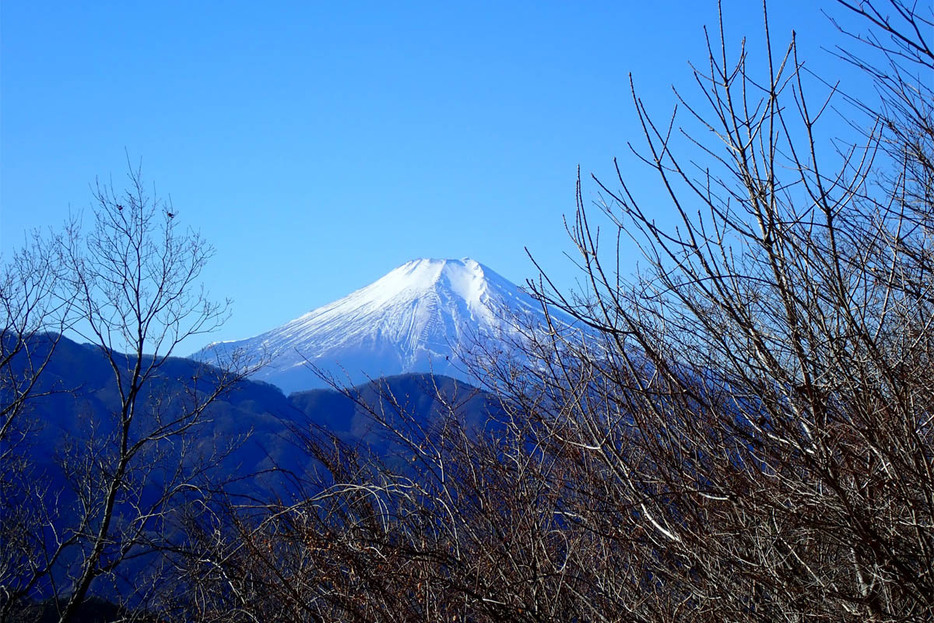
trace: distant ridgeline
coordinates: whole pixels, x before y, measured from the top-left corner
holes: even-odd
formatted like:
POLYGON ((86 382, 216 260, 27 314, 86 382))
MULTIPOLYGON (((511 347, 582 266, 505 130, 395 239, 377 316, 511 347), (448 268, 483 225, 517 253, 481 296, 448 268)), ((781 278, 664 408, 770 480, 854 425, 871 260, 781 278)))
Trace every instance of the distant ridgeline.
MULTIPOLYGON (((127 478, 127 492, 117 507, 118 521, 138 521, 133 509, 140 503, 150 504, 166 494, 165 487, 179 471, 193 475, 185 481, 190 492, 172 496, 172 504, 181 507, 222 488, 235 498, 273 500, 301 499, 314 484, 304 478, 317 468, 317 461, 302 443, 312 435, 331 435, 350 446, 359 442, 379 455, 404 459, 404 449, 377 421, 380 417, 396 423, 398 405, 404 407, 404 417, 419 426, 432 426, 452 404, 460 421, 468 427, 482 427, 497 410, 495 399, 466 384, 446 377, 409 374, 373 381, 345 391, 318 389, 286 396, 277 388, 264 382, 244 381, 210 405, 200 422, 180 435, 149 446, 127 478)), ((43 538, 48 541, 78 527, 70 525, 81 502, 81 489, 100 476, 116 432, 120 402, 108 360, 98 348, 61 338, 19 423, 21 441, 3 449, 6 461, 18 456, 27 471, 3 490, 5 506, 34 504, 37 490, 41 491, 47 508, 55 509, 43 538)), ((140 418, 132 423, 136 436, 152 429, 159 414, 172 413, 172 403, 184 401, 191 392, 208 391, 219 370, 201 362, 180 358, 168 360, 140 398, 140 418)), ((94 592, 101 595, 130 595, 149 565, 161 564, 155 556, 143 556, 122 566, 121 577, 94 584, 94 592)), ((187 537, 184 526, 172 524, 173 512, 166 512, 146 527, 182 544, 187 537)), ((74 557, 65 553, 54 576, 59 586, 65 586, 74 557)), ((39 336, 30 350, 40 359, 52 343, 50 336, 39 336)), ((48 589, 48 581, 36 585, 35 594, 40 598, 48 589)), ((128 371, 136 361, 127 357, 125 363, 128 371)))

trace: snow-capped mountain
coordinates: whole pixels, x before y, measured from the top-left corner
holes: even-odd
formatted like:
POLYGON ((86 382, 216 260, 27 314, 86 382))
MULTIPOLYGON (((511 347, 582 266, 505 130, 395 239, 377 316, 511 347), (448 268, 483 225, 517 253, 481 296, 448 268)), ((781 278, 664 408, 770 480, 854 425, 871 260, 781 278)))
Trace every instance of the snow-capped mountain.
POLYGON ((212 344, 195 355, 197 359, 212 361, 238 351, 249 360, 269 361, 253 378, 276 384, 287 393, 325 385, 311 367, 332 375, 340 383, 359 383, 371 378, 413 372, 429 372, 471 380, 463 366, 464 356, 480 341, 500 343, 516 334, 517 319, 523 324, 544 324, 545 318, 541 305, 517 286, 483 265, 471 259, 453 260, 417 259, 402 265, 375 282, 337 301, 314 310, 279 327, 249 339, 212 344))

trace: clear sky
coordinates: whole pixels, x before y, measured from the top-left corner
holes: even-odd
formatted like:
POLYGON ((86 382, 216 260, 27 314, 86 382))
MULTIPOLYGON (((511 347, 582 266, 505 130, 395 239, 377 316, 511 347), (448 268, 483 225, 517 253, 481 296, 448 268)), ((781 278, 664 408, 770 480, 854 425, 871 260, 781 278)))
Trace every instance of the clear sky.
MULTIPOLYGON (((144 176, 171 199, 182 222, 200 231, 217 250, 204 279, 214 297, 234 299, 233 318, 213 339, 236 339, 258 334, 370 282, 413 257, 472 257, 519 284, 536 273, 523 248, 528 248, 561 286, 573 288, 576 272, 564 255, 571 251, 561 217, 573 214, 576 168, 608 178, 615 155, 639 190, 652 197, 651 177, 629 157, 626 142, 640 140, 629 92, 629 73, 649 106, 666 117, 674 101, 669 85, 692 89, 689 61, 705 61, 703 25, 716 26, 715 0, 635 2, 451 2, 59 1, 3 0, 0 16, 0 246, 5 254, 22 242, 26 230, 60 225, 70 212, 88 207, 94 177, 124 181, 126 156, 142 161, 144 176)), ((815 68, 836 67, 825 50, 840 39, 814 1, 782 0, 769 7, 774 40, 783 46, 794 27, 802 53, 815 68)), ((724 2, 728 34, 736 46, 744 35, 753 47, 761 40, 761 5, 751 0, 724 2)), ((591 184, 583 190, 588 201, 596 196, 591 184)))

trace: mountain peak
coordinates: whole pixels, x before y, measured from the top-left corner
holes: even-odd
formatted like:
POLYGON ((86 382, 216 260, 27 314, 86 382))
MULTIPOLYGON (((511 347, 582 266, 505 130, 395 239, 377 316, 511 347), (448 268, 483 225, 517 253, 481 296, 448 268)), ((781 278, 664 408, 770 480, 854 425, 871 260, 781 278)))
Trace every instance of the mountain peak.
POLYGON ((470 258, 458 259, 420 259, 412 260, 395 269, 377 281, 358 292, 384 302, 386 299, 401 296, 417 296, 416 292, 447 291, 453 296, 476 304, 481 302, 488 289, 488 274, 496 274, 470 258))
POLYGON ((419 258, 413 259, 400 266, 399 269, 430 268, 441 268, 448 267, 452 269, 473 269, 481 266, 478 262, 470 258, 465 257, 460 259, 419 258))
POLYGON ((477 339, 497 338, 514 329, 514 317, 542 314, 540 305, 514 284, 473 259, 413 259, 394 269, 378 280, 334 302, 311 311, 279 327, 247 340, 215 344, 195 355, 209 360, 235 350, 244 351, 246 355, 271 359, 271 363, 257 373, 256 377, 277 385, 287 392, 319 387, 323 384, 307 364, 334 375, 340 381, 356 382, 391 374, 432 372, 466 378, 461 371, 460 355, 477 339))
POLYGON ((475 260, 469 258, 455 259, 420 258, 409 261, 390 272, 383 279, 392 276, 411 283, 420 284, 434 283, 443 279, 452 280, 475 279, 483 279, 485 274, 488 269, 475 260))

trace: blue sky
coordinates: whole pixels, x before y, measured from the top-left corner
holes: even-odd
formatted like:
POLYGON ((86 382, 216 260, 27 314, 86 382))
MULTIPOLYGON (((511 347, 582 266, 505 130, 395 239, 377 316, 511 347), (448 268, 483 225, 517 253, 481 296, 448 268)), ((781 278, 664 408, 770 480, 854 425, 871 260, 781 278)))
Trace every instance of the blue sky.
MULTIPOLYGON (((59 226, 71 212, 87 208, 94 177, 123 182, 127 152, 162 195, 170 196, 181 221, 202 233, 217 251, 203 278, 214 297, 234 299, 233 317, 213 340, 252 336, 350 292, 414 257, 472 257, 519 284, 536 273, 523 248, 527 247, 562 287, 573 288, 577 272, 564 255, 572 251, 561 218, 573 213, 576 168, 608 178, 616 155, 630 180, 649 201, 659 190, 629 154, 626 144, 640 137, 629 94, 629 73, 649 106, 665 118, 673 103, 672 82, 691 90, 690 61, 705 61, 703 25, 716 26, 715 1, 450 3, 446 2, 36 2, 5 0, 0 11, 0 248, 8 255, 30 229, 59 226)), ((819 71, 845 74, 824 50, 839 39, 815 2, 787 0, 769 7, 774 40, 783 46, 794 27, 803 56, 819 71)), ((724 3, 728 35, 736 46, 744 35, 754 50, 761 39, 761 6, 755 2, 732 0, 724 3)), ((587 185, 584 199, 595 198, 593 185, 587 185)))

